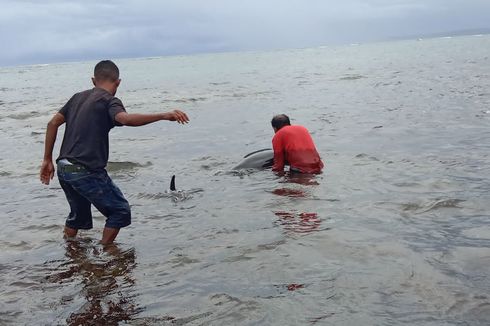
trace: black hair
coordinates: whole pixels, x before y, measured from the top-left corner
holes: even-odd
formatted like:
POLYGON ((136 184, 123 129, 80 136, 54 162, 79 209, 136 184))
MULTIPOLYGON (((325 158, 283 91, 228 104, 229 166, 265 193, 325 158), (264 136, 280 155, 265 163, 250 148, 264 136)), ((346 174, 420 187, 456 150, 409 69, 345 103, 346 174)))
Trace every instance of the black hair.
POLYGON ((277 129, 278 130, 285 126, 286 126, 290 125, 290 121, 288 116, 284 114, 281 114, 274 116, 271 121, 272 127, 277 129))
POLYGON ((119 70, 116 64, 113 62, 109 60, 105 60, 98 62, 94 69, 94 76, 97 81, 111 81, 113 82, 119 79, 119 70))

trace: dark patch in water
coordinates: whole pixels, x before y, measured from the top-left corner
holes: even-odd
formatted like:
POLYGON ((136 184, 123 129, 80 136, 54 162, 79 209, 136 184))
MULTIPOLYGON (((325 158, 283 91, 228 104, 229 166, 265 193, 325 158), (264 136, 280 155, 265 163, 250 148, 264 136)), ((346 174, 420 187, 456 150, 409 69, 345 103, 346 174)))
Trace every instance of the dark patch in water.
POLYGON ((132 162, 126 161, 124 162, 108 162, 107 167, 107 171, 114 172, 116 172, 128 170, 132 170, 138 168, 151 166, 153 164, 150 162, 143 164, 132 162))
POLYGON ((17 120, 25 120, 31 118, 36 117, 40 115, 40 113, 36 111, 33 111, 29 112, 16 114, 8 115, 7 118, 9 118, 17 120))
POLYGON ((240 255, 229 257, 223 260, 222 262, 232 263, 235 262, 246 261, 254 259, 254 257, 247 256, 246 254, 242 254, 240 255))
POLYGON ((172 100, 172 99, 162 101, 165 103, 171 102, 182 103, 194 103, 204 101, 208 99, 204 97, 198 97, 194 98, 193 97, 189 98, 184 98, 172 100))
POLYGON ((206 156, 198 158, 192 160, 192 161, 197 162, 208 162, 201 165, 200 168, 202 170, 206 170, 208 171, 218 167, 222 166, 226 164, 225 162, 219 161, 215 158, 211 156, 206 156))
POLYGON ((22 230, 41 230, 39 231, 46 230, 48 231, 53 230, 61 230, 61 226, 57 224, 53 224, 47 225, 41 224, 43 225, 30 225, 19 229, 22 230))
POLYGON ((356 154, 355 158, 360 159, 366 159, 372 161, 379 161, 379 159, 373 156, 367 155, 369 154, 362 153, 357 155, 356 154))
POLYGON ((368 78, 362 75, 354 74, 348 74, 350 75, 345 75, 345 76, 340 78, 340 80, 356 80, 364 78, 368 78))
POLYGON ((301 198, 307 197, 307 193, 304 191, 300 189, 280 188, 276 189, 275 189, 271 192, 274 194, 280 196, 290 197, 301 198))
POLYGON ((231 83, 229 82, 212 82, 209 84, 216 86, 227 85, 231 83))
POLYGON ((192 161, 205 161, 210 159, 214 159, 214 157, 210 156, 203 156, 205 157, 195 158, 197 159, 192 159, 192 161))
POLYGON ((257 248, 258 251, 267 250, 273 250, 277 248, 278 246, 283 245, 287 242, 283 239, 283 240, 276 241, 272 243, 269 243, 258 245, 257 248))
POLYGON ((32 245, 25 241, 20 241, 15 243, 11 242, 4 241, 0 241, 1 246, 6 249, 10 249, 27 250, 32 249, 32 245))
POLYGON ((201 262, 197 259, 189 258, 189 257, 183 254, 178 254, 175 258, 171 259, 170 262, 171 263, 173 268, 181 267, 186 265, 198 263, 201 262))
POLYGON ((310 318, 309 321, 311 324, 315 324, 322 321, 323 320, 332 317, 336 315, 337 314, 333 312, 331 313, 325 314, 319 317, 310 318))

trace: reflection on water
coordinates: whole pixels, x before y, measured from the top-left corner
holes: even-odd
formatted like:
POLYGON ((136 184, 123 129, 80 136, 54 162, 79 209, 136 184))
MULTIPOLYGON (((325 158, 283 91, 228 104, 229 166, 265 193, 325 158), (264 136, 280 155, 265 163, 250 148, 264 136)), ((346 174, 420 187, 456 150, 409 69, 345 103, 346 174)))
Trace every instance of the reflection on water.
POLYGON ((316 179, 320 176, 318 175, 311 174, 295 173, 285 173, 284 178, 284 183, 293 183, 308 186, 319 185, 319 183, 316 179))
POLYGON ((280 225, 287 231, 297 233, 310 233, 319 230, 322 222, 317 213, 295 212, 290 212, 278 211, 273 213, 279 218, 275 223, 276 225, 280 225))
POLYGON ((289 284, 287 286, 288 291, 293 291, 304 288, 304 284, 300 284, 293 283, 289 284))
MULTIPOLYGON (((117 325, 120 321, 130 321, 140 310, 134 302, 134 297, 129 293, 135 282, 132 272, 136 264, 135 248, 123 251, 115 244, 106 247, 102 247, 90 240, 71 240, 66 242, 66 256, 69 260, 63 262, 56 270, 61 270, 47 277, 48 282, 61 283, 79 282, 82 287, 79 293, 84 297, 84 301, 66 320, 68 325, 117 325)), ((61 303, 73 306, 73 297, 61 303)))
MULTIPOLYGON (((283 180, 279 184, 295 184, 305 186, 317 186, 321 184, 317 180, 317 175, 312 174, 292 173, 286 172, 278 174, 283 176, 283 180)), ((306 189, 310 188, 302 188, 294 187, 296 188, 286 187, 279 187, 281 188, 273 189, 272 193, 279 196, 291 197, 306 198, 310 197, 309 193, 306 189)))
POLYGON ((272 191, 272 193, 279 196, 292 197, 307 197, 307 195, 305 191, 301 189, 281 188, 277 188, 272 191))
MULTIPOLYGON (((301 233, 310 233, 314 231, 318 231, 322 222, 317 213, 313 212, 299 212, 295 210, 289 211, 275 211, 274 213, 279 219, 273 224, 282 226, 286 232, 301 233)), ((301 185, 306 187, 297 188, 283 187, 274 189, 272 193, 279 196, 296 198, 301 199, 307 199, 311 197, 309 191, 311 186, 315 186, 319 185, 315 175, 295 173, 284 173, 284 180, 280 182, 288 184, 292 183, 301 185)))

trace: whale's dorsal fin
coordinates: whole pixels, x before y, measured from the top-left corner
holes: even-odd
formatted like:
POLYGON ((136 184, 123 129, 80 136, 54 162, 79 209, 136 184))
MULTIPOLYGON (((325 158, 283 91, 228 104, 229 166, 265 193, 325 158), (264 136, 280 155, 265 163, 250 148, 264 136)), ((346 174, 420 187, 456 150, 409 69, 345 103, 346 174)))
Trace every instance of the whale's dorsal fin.
POLYGON ((176 190, 175 183, 175 175, 173 175, 171 179, 170 185, 170 189, 171 191, 175 191, 176 190))

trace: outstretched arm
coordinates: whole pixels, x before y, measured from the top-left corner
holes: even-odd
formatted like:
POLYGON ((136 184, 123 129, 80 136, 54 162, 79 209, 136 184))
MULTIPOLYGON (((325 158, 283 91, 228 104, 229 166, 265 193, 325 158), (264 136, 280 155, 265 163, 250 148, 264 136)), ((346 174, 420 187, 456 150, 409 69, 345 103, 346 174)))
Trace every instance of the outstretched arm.
POLYGON ((149 114, 137 114, 139 113, 132 114, 125 112, 121 112, 116 114, 115 119, 120 124, 127 126, 141 126, 158 121, 163 120, 176 121, 179 123, 184 124, 189 122, 188 116, 183 112, 179 110, 173 110, 173 111, 161 113, 149 114))
POLYGON ((57 112, 52 119, 48 122, 45 140, 45 144, 44 157, 40 171, 40 179, 42 183, 48 185, 53 177, 54 175, 54 167, 52 159, 52 154, 57 135, 58 129, 64 122, 65 124, 65 119, 63 115, 57 112))

